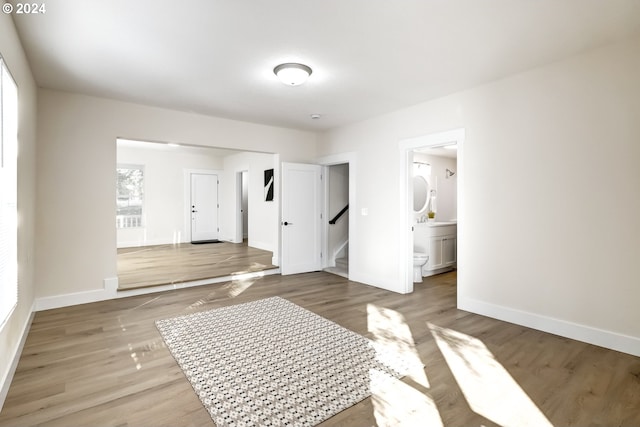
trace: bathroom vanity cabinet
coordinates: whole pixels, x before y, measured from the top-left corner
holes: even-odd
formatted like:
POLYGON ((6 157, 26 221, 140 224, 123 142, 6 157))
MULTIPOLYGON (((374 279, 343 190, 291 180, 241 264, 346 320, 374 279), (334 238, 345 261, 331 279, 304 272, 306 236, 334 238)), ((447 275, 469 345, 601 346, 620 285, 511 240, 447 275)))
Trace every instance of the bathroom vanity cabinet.
POLYGON ((422 270, 423 277, 429 276, 450 270, 456 266, 457 256, 457 224, 454 222, 429 222, 416 224, 414 235, 414 251, 426 253, 429 255, 429 259, 422 270))

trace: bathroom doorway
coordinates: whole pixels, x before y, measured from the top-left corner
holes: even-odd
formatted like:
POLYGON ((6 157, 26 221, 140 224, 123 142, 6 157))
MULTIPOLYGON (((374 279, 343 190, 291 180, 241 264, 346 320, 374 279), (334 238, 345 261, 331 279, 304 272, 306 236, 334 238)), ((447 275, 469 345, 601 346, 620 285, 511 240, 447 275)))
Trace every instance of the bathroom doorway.
MULTIPOLYGON (((405 207, 400 223, 400 245, 403 262, 400 263, 399 275, 404 287, 405 293, 413 292, 414 285, 413 281, 414 233, 418 222, 439 221, 447 225, 456 223, 456 242, 444 240, 446 254, 450 254, 453 243, 454 257, 457 251, 457 243, 463 235, 464 220, 461 216, 463 199, 461 192, 463 175, 462 166, 464 138, 464 128, 443 132, 402 140, 399 145, 401 160, 400 164, 401 174, 401 205, 405 207), (414 208, 414 161, 429 167, 429 175, 428 196, 424 207, 417 212, 414 208), (454 155, 451 148, 444 148, 456 146, 455 163, 449 158, 454 155), (438 198, 438 191, 445 190, 446 197, 438 198), (429 218, 429 210, 434 211, 434 218, 429 218), (442 158, 445 153, 449 161, 442 158)), ((440 266, 434 264, 443 260, 432 258, 433 271, 440 271, 440 266)), ((455 260, 459 268, 460 260, 458 256, 455 260)), ((443 269, 448 265, 445 261, 443 269)))
POLYGON ((426 259, 414 272, 414 283, 422 282, 423 278, 451 271, 457 267, 457 144, 449 143, 441 146, 415 148, 413 155, 413 195, 414 229, 413 233, 414 265, 426 259), (421 256, 416 259, 416 253, 421 256))

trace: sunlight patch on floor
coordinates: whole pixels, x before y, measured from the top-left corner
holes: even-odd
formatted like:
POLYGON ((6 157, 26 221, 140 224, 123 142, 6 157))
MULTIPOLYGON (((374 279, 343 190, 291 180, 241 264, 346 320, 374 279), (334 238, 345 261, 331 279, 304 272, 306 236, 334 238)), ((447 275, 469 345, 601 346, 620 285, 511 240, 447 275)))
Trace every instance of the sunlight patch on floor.
POLYGON ((238 296, 245 291, 250 287, 256 282, 257 278, 253 277, 254 278, 237 279, 229 284, 224 286, 228 296, 233 298, 238 296))
MULTIPOLYGON (((443 424, 437 407, 431 396, 400 380, 388 377, 376 370, 370 370, 371 395, 375 418, 378 426, 397 426, 401 425, 414 426, 426 426, 441 427, 443 424)), ((415 367, 408 372, 407 376, 427 390, 430 386, 422 362, 419 357, 411 331, 402 314, 394 310, 377 306, 373 304, 367 304, 367 320, 368 330, 373 336, 372 340, 384 351, 398 354, 405 358, 410 365, 415 367)))
POLYGON ((138 355, 137 354, 134 350, 133 346, 130 344, 128 344, 129 351, 131 351, 130 355, 133 362, 135 364, 136 370, 140 370, 142 366, 142 365, 139 361, 138 355))
POLYGON ((412 334, 402 314, 394 310, 377 306, 374 304, 367 304, 367 320, 368 330, 373 336, 373 341, 385 350, 394 353, 401 354, 412 366, 421 367, 412 370, 407 376, 426 388, 430 387, 428 379, 423 368, 423 364, 418 354, 412 334))
POLYGON ((370 370, 371 395, 376 423, 379 427, 416 426, 443 427, 443 424, 438 409, 431 397, 419 391, 398 379, 391 378, 377 370, 370 370))
POLYGON ((241 275, 234 277, 234 280, 216 288, 205 297, 198 300, 188 306, 188 309, 193 310, 197 309, 211 302, 228 298, 235 298, 247 290, 265 274, 253 274, 251 275, 241 275))
POLYGON ((515 426, 554 427, 503 366, 497 361, 491 352, 482 341, 462 333, 428 323, 431 332, 469 405, 474 412, 504 427, 515 426))

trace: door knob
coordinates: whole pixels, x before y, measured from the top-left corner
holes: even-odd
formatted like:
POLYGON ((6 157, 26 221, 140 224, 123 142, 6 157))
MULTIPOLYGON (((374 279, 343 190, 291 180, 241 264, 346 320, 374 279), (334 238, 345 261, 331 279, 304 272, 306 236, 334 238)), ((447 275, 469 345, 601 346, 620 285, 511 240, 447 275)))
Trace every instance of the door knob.
POLYGON ((284 222, 283 223, 284 226, 292 225, 294 224, 286 221, 284 222))

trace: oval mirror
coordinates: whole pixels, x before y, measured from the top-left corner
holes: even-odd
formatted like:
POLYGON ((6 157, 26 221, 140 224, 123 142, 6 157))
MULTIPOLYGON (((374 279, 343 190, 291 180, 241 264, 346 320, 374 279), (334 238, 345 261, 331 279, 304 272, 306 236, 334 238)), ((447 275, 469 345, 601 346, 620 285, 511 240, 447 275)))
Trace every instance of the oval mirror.
POLYGON ((422 211, 426 208, 428 201, 429 189, 429 185, 427 181, 424 176, 420 175, 415 175, 413 179, 413 206, 414 212, 418 213, 422 211))

